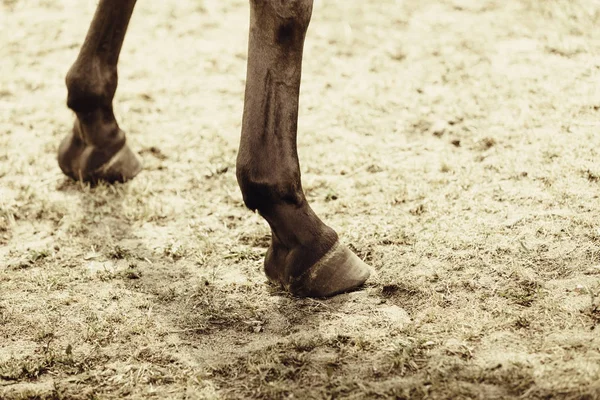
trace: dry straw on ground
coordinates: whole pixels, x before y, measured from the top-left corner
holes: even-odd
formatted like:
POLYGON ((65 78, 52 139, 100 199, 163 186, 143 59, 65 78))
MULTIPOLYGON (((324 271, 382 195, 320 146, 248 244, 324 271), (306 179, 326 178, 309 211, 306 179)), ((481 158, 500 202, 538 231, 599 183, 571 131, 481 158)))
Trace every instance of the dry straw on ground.
POLYGON ((65 103, 64 74, 75 57, 94 9, 95 1, 2 0, 0 8, 0 398, 80 399, 89 398, 277 398, 600 399, 600 125, 600 3, 595 0, 404 0, 317 0, 306 46, 299 143, 305 190, 314 207, 379 274, 364 290, 327 300, 293 299, 267 286, 260 266, 270 235, 265 223, 243 207, 234 172, 244 86, 248 9, 247 0, 139 2, 124 47, 115 109, 146 169, 129 184, 91 188, 68 181, 58 172, 55 149, 73 121, 65 103))

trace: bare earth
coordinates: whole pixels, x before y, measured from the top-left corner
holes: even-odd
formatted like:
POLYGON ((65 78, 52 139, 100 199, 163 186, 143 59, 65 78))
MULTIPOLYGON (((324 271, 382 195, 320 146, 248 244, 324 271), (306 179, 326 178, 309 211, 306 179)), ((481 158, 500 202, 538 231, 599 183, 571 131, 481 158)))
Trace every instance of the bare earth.
POLYGON ((64 74, 78 53, 97 1, 1 0, 0 15, 0 399, 178 398, 337 399, 389 398, 434 399, 600 399, 600 2, 596 0, 317 0, 306 44, 299 144, 305 190, 314 208, 377 273, 363 290, 326 300, 295 299, 266 284, 261 263, 270 239, 267 223, 244 208, 235 178, 235 157, 240 129, 245 74, 248 16, 248 0, 139 1, 123 50, 115 108, 119 120, 144 163, 145 171, 129 184, 91 188, 63 178, 55 160, 56 146, 72 125, 73 115, 65 106, 64 74))

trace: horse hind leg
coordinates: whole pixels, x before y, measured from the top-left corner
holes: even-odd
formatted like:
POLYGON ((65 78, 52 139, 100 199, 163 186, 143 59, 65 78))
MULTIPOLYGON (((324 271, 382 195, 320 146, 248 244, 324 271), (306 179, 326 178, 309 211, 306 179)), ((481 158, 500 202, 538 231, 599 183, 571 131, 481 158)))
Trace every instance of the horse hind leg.
POLYGON ((237 178, 247 207, 258 211, 271 227, 272 242, 265 258, 265 273, 270 280, 295 295, 319 297, 330 296, 357 288, 367 280, 372 269, 339 242, 337 233, 322 222, 308 204, 302 188, 296 143, 299 93, 303 47, 312 9, 312 0, 251 0, 251 13, 248 64, 242 131, 237 161, 237 178))
POLYGON ((66 82, 68 91, 67 106, 77 114, 72 131, 61 142, 58 152, 58 160, 61 170, 73 179, 95 183, 100 180, 111 182, 128 180, 134 177, 141 169, 141 165, 137 158, 126 143, 126 135, 119 127, 115 119, 112 102, 117 88, 117 63, 127 28, 136 0, 100 0, 83 45, 76 60, 67 73, 66 82))

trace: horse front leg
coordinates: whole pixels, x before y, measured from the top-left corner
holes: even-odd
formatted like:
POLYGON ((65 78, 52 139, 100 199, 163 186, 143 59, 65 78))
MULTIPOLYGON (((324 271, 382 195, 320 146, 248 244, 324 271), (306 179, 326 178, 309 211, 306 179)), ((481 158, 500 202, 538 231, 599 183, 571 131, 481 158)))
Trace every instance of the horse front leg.
POLYGON ((115 119, 112 102, 117 86, 117 64, 124 38, 136 1, 132 0, 100 0, 83 45, 76 60, 67 73, 66 82, 68 93, 67 104, 77 115, 72 131, 61 143, 58 152, 59 166, 65 174, 76 180, 95 182, 102 179, 110 182, 130 180, 140 171, 141 165, 137 158, 127 145, 125 133, 120 129, 115 119))
POLYGON ((299 93, 304 40, 311 16, 313 0, 251 0, 251 13, 247 77, 241 139, 238 155, 236 175, 247 207, 258 211, 271 227, 272 242, 265 259, 265 273, 270 280, 296 295, 303 296, 324 297, 351 290, 363 284, 369 276, 371 269, 346 247, 339 243, 337 232, 322 222, 308 204, 302 188, 296 144, 299 93))

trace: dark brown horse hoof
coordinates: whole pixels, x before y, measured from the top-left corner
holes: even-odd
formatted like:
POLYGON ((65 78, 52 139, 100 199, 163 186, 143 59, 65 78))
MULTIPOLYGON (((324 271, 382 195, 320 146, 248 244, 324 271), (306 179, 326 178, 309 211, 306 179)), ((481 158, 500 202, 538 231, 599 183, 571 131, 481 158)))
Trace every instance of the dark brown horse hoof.
MULTIPOLYGON (((350 250, 336 241, 332 248, 313 265, 297 277, 278 276, 266 270, 267 275, 273 283, 281 285, 287 291, 294 295, 301 297, 328 297, 357 289, 364 284, 371 274, 372 269, 350 250)), ((277 266, 282 270, 284 266, 277 266)))
POLYGON ((77 181, 96 183, 100 181, 105 181, 110 183, 117 182, 124 182, 133 178, 141 171, 142 167, 140 162, 137 157, 130 149, 126 143, 122 145, 120 149, 101 150, 91 145, 87 145, 75 134, 71 132, 62 142, 59 147, 58 154, 58 160, 61 170, 68 176, 77 181))

